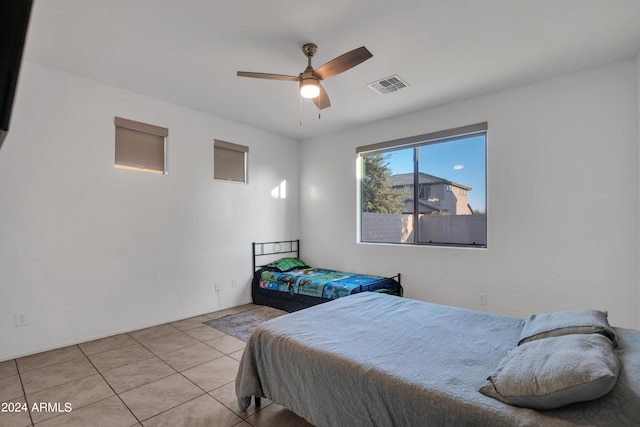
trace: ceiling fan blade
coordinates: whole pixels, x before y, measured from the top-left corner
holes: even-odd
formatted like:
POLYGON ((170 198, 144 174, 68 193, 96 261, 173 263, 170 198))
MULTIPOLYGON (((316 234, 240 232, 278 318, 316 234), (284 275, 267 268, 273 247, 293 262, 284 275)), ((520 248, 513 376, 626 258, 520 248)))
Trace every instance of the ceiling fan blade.
POLYGON ((236 76, 246 77, 266 79, 276 80, 291 81, 298 81, 300 76, 294 76, 278 74, 262 73, 250 72, 238 71, 236 76))
POLYGON ((362 47, 355 49, 336 58, 326 63, 314 71, 323 80, 343 72, 361 63, 373 56, 363 45, 362 47))
POLYGON ((319 83, 320 93, 317 97, 313 98, 312 99, 312 100, 316 105, 319 109, 322 109, 330 107, 331 105, 329 98, 326 91, 325 90, 322 85, 321 86, 319 83))

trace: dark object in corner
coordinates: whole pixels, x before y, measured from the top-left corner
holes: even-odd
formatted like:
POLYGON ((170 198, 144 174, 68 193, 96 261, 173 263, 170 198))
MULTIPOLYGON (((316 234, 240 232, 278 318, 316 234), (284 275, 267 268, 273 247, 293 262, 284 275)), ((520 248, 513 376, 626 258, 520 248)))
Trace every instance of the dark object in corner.
POLYGON ((15 95, 26 37, 33 0, 1 0, 0 5, 0 149, 9 129, 10 119, 15 95))

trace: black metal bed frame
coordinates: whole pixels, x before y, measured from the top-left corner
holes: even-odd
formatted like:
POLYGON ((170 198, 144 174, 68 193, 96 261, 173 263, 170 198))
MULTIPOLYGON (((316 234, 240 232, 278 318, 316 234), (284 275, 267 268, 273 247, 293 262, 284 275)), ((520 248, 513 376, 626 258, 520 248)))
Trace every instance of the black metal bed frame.
POLYGON ((264 265, 257 265, 257 257, 284 254, 295 254, 295 258, 299 258, 300 250, 300 239, 290 240, 266 242, 252 242, 253 258, 253 269, 254 273, 258 268, 264 267, 264 265), (273 245, 270 252, 265 252, 265 245, 273 245))
MULTIPOLYGON (((264 242, 252 242, 254 278, 253 276, 251 287, 252 298, 255 304, 267 305, 291 312, 324 302, 329 301, 323 298, 307 295, 295 294, 293 295, 279 291, 271 290, 258 293, 256 280, 259 280, 255 273, 266 266, 267 263, 258 262, 258 258, 271 256, 273 261, 274 256, 281 255, 300 258, 300 240, 287 240, 264 242)), ((366 286, 360 285, 360 292, 371 289, 371 287, 385 280, 392 279, 396 281, 398 285, 398 290, 389 293, 401 296, 403 295, 403 289, 401 283, 401 275, 399 272, 396 276, 383 278, 366 286)), ((375 292, 386 292, 384 289, 380 289, 375 292)))
MULTIPOLYGON (((254 273, 258 269, 263 267, 266 265, 257 265, 257 257, 284 254, 295 254, 295 258, 300 258, 300 239, 288 240, 264 242, 252 242, 253 262, 253 269, 254 273), (271 251, 265 252, 265 245, 273 245, 271 251)), ((401 273, 397 273, 396 275, 388 278, 395 279, 401 286, 401 273)))

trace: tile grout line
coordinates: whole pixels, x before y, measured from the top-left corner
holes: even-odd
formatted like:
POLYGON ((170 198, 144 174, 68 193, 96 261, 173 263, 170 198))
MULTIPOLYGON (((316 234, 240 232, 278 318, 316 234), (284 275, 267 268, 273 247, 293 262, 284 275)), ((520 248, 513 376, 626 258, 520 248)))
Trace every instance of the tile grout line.
MULTIPOLYGON (((243 420, 238 423, 234 424, 234 426, 240 424, 252 415, 248 415, 244 418, 235 411, 213 396, 210 393, 231 383, 236 381, 235 379, 227 383, 223 384, 208 392, 189 378, 183 375, 182 372, 179 372, 182 376, 194 385, 204 391, 204 395, 206 395, 212 398, 217 402, 237 416, 243 420)), ((181 404, 167 410, 167 411, 188 402, 196 399, 202 396, 202 395, 192 398, 186 402, 181 403, 181 404)), ((256 410, 256 413, 263 409, 261 408, 258 410, 256 410)))
MULTIPOLYGON (((103 375, 101 371, 97 369, 97 368, 85 352, 80 348, 80 350, 87 359, 92 366, 100 376, 107 385, 118 398, 131 414, 138 423, 142 425, 142 423, 120 396, 106 379, 103 375)), ((111 396, 105 398, 97 401, 99 402, 111 398, 111 396)))
MULTIPOLYGON (((222 402, 209 394, 211 392, 208 392, 189 378, 183 374, 183 371, 177 372, 187 380, 197 387, 204 391, 205 395, 209 396, 243 420, 245 419, 239 416, 236 412, 229 408, 222 402)), ((216 360, 226 356, 230 357, 228 353, 224 353, 221 351, 209 345, 205 342, 200 339, 193 337, 201 343, 206 345, 221 353, 223 355, 212 360, 216 360)), ((185 371, 204 364, 211 361, 207 361, 184 370, 185 371)), ((214 389, 215 390, 224 386, 232 382, 231 380, 229 383, 226 383, 214 389)), ((202 322, 203 325, 211 326, 206 324, 206 322, 202 322)), ((236 423, 236 425, 240 423, 236 423)))
MULTIPOLYGON (((17 359, 13 359, 15 366, 17 372, 20 380, 21 387, 22 389, 25 402, 27 405, 27 409, 28 409, 29 403, 24 385, 22 378, 22 375, 18 366, 17 359)), ((35 426, 32 415, 30 410, 28 410, 28 413, 31 424, 31 426, 35 426)))
POLYGON ((173 406, 153 415, 139 422, 142 424, 142 422, 147 421, 155 417, 165 413, 178 407, 184 404, 192 401, 208 394, 209 393, 205 392, 202 394, 194 397, 177 405, 173 406))

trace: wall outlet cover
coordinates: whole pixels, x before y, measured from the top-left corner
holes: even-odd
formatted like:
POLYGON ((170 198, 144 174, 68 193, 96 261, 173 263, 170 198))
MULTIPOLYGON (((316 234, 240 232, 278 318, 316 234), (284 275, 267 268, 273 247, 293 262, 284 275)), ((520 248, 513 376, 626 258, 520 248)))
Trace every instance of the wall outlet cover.
POLYGON ((18 327, 24 326, 28 325, 28 321, 25 315, 16 313, 15 316, 15 326, 18 327))

